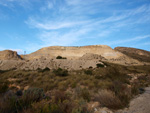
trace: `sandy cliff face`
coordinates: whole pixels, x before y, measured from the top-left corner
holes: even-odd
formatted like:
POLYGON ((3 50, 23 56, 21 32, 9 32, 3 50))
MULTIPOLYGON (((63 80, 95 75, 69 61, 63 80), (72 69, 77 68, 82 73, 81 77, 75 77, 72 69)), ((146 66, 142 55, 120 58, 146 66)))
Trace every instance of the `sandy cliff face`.
POLYGON ((69 59, 76 59, 81 57, 86 54, 94 54, 101 55, 103 57, 108 58, 106 59, 117 58, 123 56, 123 54, 117 51, 115 51, 111 48, 109 46, 103 45, 92 45, 94 46, 89 46, 73 47, 68 47, 58 46, 54 46, 43 48, 33 53, 28 55, 28 57, 29 59, 36 58, 43 56, 50 57, 55 57, 60 56, 67 57, 69 59))
POLYGON ((17 54, 17 52, 16 51, 6 50, 2 51, 0 51, 0 60, 18 60, 22 58, 17 54))
POLYGON ((95 56, 98 55, 102 57, 104 59, 101 59, 109 62, 123 64, 123 65, 134 64, 140 65, 140 62, 134 59, 130 58, 124 54, 118 51, 114 50, 110 47, 106 45, 91 45, 93 46, 88 46, 72 47, 56 46, 54 46, 43 48, 37 51, 26 56, 26 59, 30 60, 33 59, 39 59, 41 57, 51 58, 55 59, 58 56, 66 57, 68 59, 87 59, 87 57, 91 59, 95 59, 95 56))

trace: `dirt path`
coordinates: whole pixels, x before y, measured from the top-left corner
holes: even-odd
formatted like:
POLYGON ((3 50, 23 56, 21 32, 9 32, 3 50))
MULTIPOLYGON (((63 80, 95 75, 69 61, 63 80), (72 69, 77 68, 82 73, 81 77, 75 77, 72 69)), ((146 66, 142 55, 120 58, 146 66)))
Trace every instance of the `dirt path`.
POLYGON ((131 101, 130 104, 129 108, 116 112, 117 113, 150 113, 150 87, 145 88, 146 91, 142 94, 140 95, 136 98, 131 101))

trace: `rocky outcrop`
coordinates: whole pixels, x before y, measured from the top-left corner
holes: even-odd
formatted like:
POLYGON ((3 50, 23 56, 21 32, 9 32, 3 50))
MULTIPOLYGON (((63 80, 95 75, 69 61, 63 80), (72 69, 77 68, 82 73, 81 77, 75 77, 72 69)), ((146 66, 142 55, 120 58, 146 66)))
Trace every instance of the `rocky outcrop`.
POLYGON ((6 50, 2 51, 0 51, 0 60, 18 60, 22 58, 17 54, 17 52, 16 51, 6 50))
POLYGON ((109 59, 113 58, 117 58, 121 56, 123 56, 123 54, 119 52, 115 51, 110 47, 105 45, 95 45, 91 46, 87 46, 71 47, 58 46, 54 46, 43 48, 37 51, 26 56, 26 58, 30 59, 41 58, 39 57, 43 56, 51 58, 59 56, 66 57, 68 59, 77 59, 81 57, 86 54, 94 54, 101 55, 101 56, 106 58, 109 59))
POLYGON ((29 60, 34 59, 39 59, 41 57, 49 58, 54 59, 58 56, 61 56, 66 58, 70 60, 71 59, 80 59, 84 60, 88 59, 92 60, 96 58, 96 59, 103 60, 113 63, 116 63, 124 65, 140 65, 142 64, 138 61, 134 59, 130 58, 126 55, 118 51, 114 50, 110 47, 106 45, 94 45, 92 46, 84 46, 70 47, 58 46, 54 46, 43 48, 35 52, 28 55, 24 56, 24 58, 29 60))
POLYGON ((85 60, 92 60, 96 59, 103 60, 107 60, 105 58, 100 55, 97 54, 87 53, 85 54, 81 57, 78 59, 85 60))
POLYGON ((116 47, 115 50, 120 52, 130 57, 139 61, 146 62, 150 62, 150 52, 148 51, 143 50, 134 48, 124 47, 116 47))

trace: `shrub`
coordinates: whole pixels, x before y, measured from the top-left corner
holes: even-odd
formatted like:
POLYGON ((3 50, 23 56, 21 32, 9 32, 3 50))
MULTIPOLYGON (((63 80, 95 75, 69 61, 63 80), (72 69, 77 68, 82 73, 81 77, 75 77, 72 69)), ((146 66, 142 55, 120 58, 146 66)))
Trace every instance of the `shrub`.
POLYGON ((96 96, 95 95, 95 100, 99 102, 102 106, 103 107, 107 107, 111 109, 117 109, 121 107, 121 102, 120 101, 115 95, 112 91, 106 90, 101 90, 101 92, 100 90, 96 96))
POLYGON ((54 102, 56 103, 60 103, 58 102, 62 103, 64 100, 69 99, 67 95, 62 91, 56 91, 55 94, 54 102))
POLYGON ((92 75, 92 73, 93 75, 92 70, 85 70, 84 73, 88 75, 92 75))
POLYGON ((57 76, 67 76, 68 75, 68 71, 66 70, 64 70, 60 68, 57 69, 52 72, 57 76))
POLYGON ((92 69, 94 67, 90 66, 89 69, 92 69))
POLYGON ((99 63, 95 65, 98 67, 96 68, 103 67, 104 67, 104 65, 100 63, 99 63))
POLYGON ((131 91, 133 95, 135 95, 139 94, 139 88, 135 85, 133 85, 131 91))
POLYGON ((122 104, 122 106, 127 106, 129 103, 129 101, 132 95, 131 94, 131 89, 128 88, 127 85, 126 85, 119 81, 114 81, 112 85, 111 87, 110 85, 111 92, 112 90, 115 94, 120 100, 122 104))
POLYGON ((43 69, 38 68, 37 71, 40 72, 46 72, 51 70, 47 67, 43 69))
POLYGON ((49 71, 51 70, 47 67, 43 69, 43 72, 48 71, 49 71))
POLYGON ((53 103, 54 104, 50 104, 50 112, 48 113, 63 113, 59 106, 57 104, 53 103))
POLYGON ((17 92, 16 90, 16 95, 18 96, 22 96, 23 94, 22 90, 18 90, 17 92))
POLYGON ((81 90, 80 95, 83 99, 89 102, 91 100, 91 96, 88 90, 88 89, 85 88, 81 90))
POLYGON ((4 93, 8 90, 9 86, 7 85, 9 85, 8 81, 0 81, 0 93, 4 93))
POLYGON ((96 74, 95 79, 104 79, 104 76, 98 75, 97 76, 96 74))
POLYGON ((58 56, 57 55, 56 59, 68 59, 66 57, 58 56))
POLYGON ((17 97, 12 91, 9 91, 5 93, 4 97, 0 99, 0 113, 15 113, 20 109, 19 102, 18 98, 17 97))
POLYGON ((30 106, 33 102, 37 102, 44 98, 44 93, 43 89, 39 88, 30 88, 26 90, 25 91, 22 97, 22 104, 25 106, 23 107, 27 107, 30 106))

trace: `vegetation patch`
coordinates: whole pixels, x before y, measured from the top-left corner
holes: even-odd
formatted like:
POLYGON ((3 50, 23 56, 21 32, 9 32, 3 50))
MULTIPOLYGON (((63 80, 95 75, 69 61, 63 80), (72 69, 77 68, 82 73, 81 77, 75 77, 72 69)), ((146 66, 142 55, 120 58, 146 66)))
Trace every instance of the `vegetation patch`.
POLYGON ((69 71, 64 69, 59 68, 54 70, 45 69, 43 70, 40 69, 35 71, 11 70, 0 73, 0 112, 3 113, 63 113, 93 113, 94 110, 90 111, 88 109, 88 103, 92 102, 96 102, 98 101, 101 106, 99 107, 106 107, 114 110, 121 109, 128 106, 129 103, 132 98, 143 91, 142 89, 150 84, 150 66, 128 66, 128 67, 120 65, 115 64, 107 63, 109 65, 105 68, 92 68, 84 70, 78 70, 74 71, 74 70, 69 71), (87 76, 91 74, 93 76, 87 76))
POLYGON ((68 76, 68 70, 63 69, 59 68, 54 70, 53 69, 53 73, 57 76, 63 76, 61 77, 65 76, 68 76))
POLYGON ((57 55, 56 59, 68 59, 66 57, 58 56, 57 55))
POLYGON ((96 68, 104 67, 104 64, 99 63, 95 65, 98 67, 96 68))

